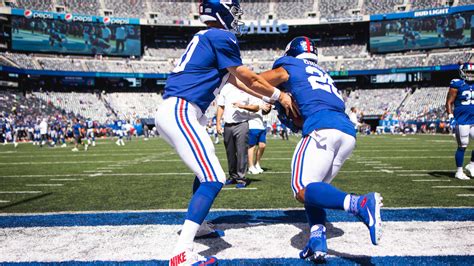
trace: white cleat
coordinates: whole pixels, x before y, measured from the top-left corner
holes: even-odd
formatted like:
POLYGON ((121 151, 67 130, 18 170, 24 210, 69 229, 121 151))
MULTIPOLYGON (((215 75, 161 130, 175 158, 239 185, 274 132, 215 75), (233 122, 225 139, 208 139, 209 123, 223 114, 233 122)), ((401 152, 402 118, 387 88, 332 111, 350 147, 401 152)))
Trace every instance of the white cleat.
POLYGON ((90 145, 86 144, 85 147, 85 151, 89 150, 88 149, 88 146, 90 145))
POLYGON ((455 177, 456 179, 465 180, 470 180, 470 178, 463 172, 456 172, 455 177))
POLYGON ((189 266, 200 265, 204 265, 213 266, 218 264, 218 261, 216 257, 204 257, 194 252, 190 249, 186 249, 176 253, 170 258, 169 262, 169 266, 178 266, 185 265, 189 266))
POLYGON ((61 147, 65 148, 66 146, 67 148, 67 144, 65 142, 64 145, 63 143, 61 147))
POLYGON ((77 152, 80 151, 76 148, 73 148, 72 151, 73 152, 77 152))
POLYGON ((474 177, 474 165, 470 163, 471 164, 466 165, 465 169, 468 171, 470 177, 474 177))

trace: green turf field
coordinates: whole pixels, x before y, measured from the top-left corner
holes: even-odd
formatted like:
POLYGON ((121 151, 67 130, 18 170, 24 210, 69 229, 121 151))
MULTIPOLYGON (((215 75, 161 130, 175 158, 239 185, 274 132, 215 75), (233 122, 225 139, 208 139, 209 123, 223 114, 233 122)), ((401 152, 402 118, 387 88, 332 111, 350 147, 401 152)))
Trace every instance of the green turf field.
MULTIPOLYGON (((28 144, 20 144, 16 150, 12 145, 0 146, 0 213, 27 212, 90 211, 121 210, 186 209, 194 177, 169 146, 162 139, 153 139, 147 142, 137 138, 123 147, 117 147, 112 140, 102 140, 87 152, 72 153, 69 148, 41 148, 28 144)), ((385 207, 414 207, 439 206, 448 207, 465 206, 474 207, 474 180, 462 181, 453 178, 455 141, 452 136, 388 136, 362 136, 358 138, 357 148, 333 183, 346 191, 358 193, 377 191, 382 193, 385 207)), ((265 174, 249 176, 253 181, 248 190, 223 190, 214 204, 214 208, 233 208, 242 209, 265 208, 292 208, 301 206, 292 196, 290 185, 290 161, 298 139, 294 137, 288 141, 270 138, 262 167, 267 170, 265 174)), ((226 170, 226 160, 223 144, 218 144, 217 154, 226 170)), ((466 162, 470 161, 470 150, 466 154, 466 162)))

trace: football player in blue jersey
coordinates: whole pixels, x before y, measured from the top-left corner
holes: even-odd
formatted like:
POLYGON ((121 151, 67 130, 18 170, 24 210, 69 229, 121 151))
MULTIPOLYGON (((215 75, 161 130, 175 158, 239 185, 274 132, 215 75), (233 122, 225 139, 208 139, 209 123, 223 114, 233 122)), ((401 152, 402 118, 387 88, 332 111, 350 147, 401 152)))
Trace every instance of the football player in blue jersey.
MULTIPOLYGON (((463 172, 463 164, 465 151, 469 143, 469 138, 474 138, 474 63, 465 63, 460 66, 460 75, 461 79, 453 79, 451 82, 446 101, 446 111, 450 120, 450 124, 455 124, 455 133, 458 146, 455 156, 455 160, 457 168, 455 178, 463 180, 467 180, 471 179, 463 172)), ((471 161, 466 167, 466 169, 472 178, 474 175, 474 149, 471 153, 471 161)))
POLYGON ((196 176, 193 188, 194 193, 188 207, 188 211, 177 244, 169 261, 170 265, 214 265, 218 260, 214 257, 203 258, 193 251, 193 244, 195 236, 208 213, 216 197, 225 183, 226 177, 224 172, 215 153, 214 146, 205 128, 206 119, 205 111, 226 82, 231 82, 239 88, 253 92, 258 95, 263 95, 268 100, 280 101, 289 112, 293 111, 291 99, 287 94, 281 92, 242 64, 239 46, 234 32, 238 32, 241 24, 240 17, 242 13, 238 0, 202 0, 199 5, 200 20, 207 25, 207 29, 196 33, 176 66, 168 78, 165 88, 164 99, 157 112, 155 122, 159 133, 176 151, 180 157, 196 176))
POLYGON ((72 150, 73 152, 77 152, 79 151, 78 147, 83 144, 82 141, 82 132, 81 132, 83 127, 80 121, 76 118, 74 118, 72 127, 74 138, 74 147, 72 150))
POLYGON ((342 96, 331 78, 317 63, 318 57, 314 42, 307 37, 297 37, 288 44, 284 55, 274 63, 273 69, 261 74, 271 85, 278 87, 292 95, 301 113, 301 118, 290 117, 295 125, 287 125, 291 128, 298 126, 302 127, 302 139, 297 146, 294 153, 291 166, 292 178, 291 186, 296 199, 304 204, 305 209, 310 227, 311 234, 307 245, 300 254, 301 259, 319 262, 323 261, 327 253, 326 234, 326 216, 325 209, 337 209, 344 210, 357 216, 369 229, 371 241, 374 245, 378 244, 381 234, 381 225, 380 209, 382 205, 382 198, 379 193, 371 193, 359 196, 341 191, 330 184, 339 171, 345 161, 353 151, 356 141, 356 133, 353 125, 345 112, 345 104, 342 96))
POLYGON ((125 144, 123 140, 124 134, 124 129, 123 131, 124 122, 121 120, 119 119, 114 122, 114 127, 115 133, 118 137, 118 139, 116 142, 117 145, 120 146, 124 146, 125 144))
POLYGON ((94 147, 96 146, 95 139, 95 122, 91 119, 87 119, 86 124, 86 133, 87 143, 85 147, 86 147, 86 150, 89 145, 91 145, 94 147))

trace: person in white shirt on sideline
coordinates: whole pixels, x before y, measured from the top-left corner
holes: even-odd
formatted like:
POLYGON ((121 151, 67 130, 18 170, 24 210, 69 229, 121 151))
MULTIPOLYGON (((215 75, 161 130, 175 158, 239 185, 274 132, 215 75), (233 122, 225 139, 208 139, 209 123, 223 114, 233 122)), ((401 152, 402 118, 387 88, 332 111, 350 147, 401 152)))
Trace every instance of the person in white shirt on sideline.
POLYGON ((357 113, 357 109, 355 107, 351 107, 349 117, 350 121, 353 123, 357 133, 358 129, 359 125, 360 127, 360 124, 358 120, 357 113))
POLYGON ((245 177, 248 166, 248 134, 249 128, 248 121, 250 117, 249 112, 256 112, 260 109, 258 105, 250 105, 250 95, 238 89, 233 85, 229 83, 222 88, 217 100, 217 115, 216 120, 220 121, 222 117, 225 122, 223 131, 221 124, 217 123, 217 130, 219 134, 223 134, 228 163, 229 178, 225 184, 237 184, 236 188, 244 188, 250 184, 250 180, 245 177))

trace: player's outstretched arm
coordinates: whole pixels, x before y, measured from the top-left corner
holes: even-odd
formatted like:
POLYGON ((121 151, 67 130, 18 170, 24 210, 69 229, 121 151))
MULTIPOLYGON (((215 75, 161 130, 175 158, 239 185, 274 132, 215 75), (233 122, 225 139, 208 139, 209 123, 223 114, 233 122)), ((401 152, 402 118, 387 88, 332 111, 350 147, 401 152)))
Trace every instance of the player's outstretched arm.
POLYGON ((259 75, 262 77, 269 83, 273 86, 277 87, 288 80, 289 79, 289 75, 287 71, 282 67, 281 67, 276 68, 262 73, 259 75))
POLYGON ((446 103, 445 108, 446 106, 446 112, 449 116, 450 119, 453 118, 453 112, 452 108, 454 103, 457 96, 457 89, 453 88, 450 88, 448 92, 447 98, 446 99, 446 103))
POLYGON ((226 69, 232 74, 228 81, 240 89, 242 86, 238 84, 238 80, 239 80, 252 91, 267 97, 274 101, 279 101, 284 107, 287 111, 292 113, 296 116, 298 116, 298 112, 293 105, 292 99, 287 93, 281 92, 276 88, 271 85, 263 78, 252 71, 246 67, 242 65, 243 66, 231 67, 226 69))

